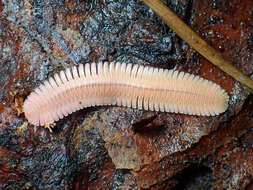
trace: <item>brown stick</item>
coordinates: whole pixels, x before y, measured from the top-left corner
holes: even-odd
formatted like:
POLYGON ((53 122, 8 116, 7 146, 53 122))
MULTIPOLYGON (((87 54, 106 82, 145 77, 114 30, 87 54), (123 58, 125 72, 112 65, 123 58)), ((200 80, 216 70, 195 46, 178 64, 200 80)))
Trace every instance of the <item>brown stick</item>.
POLYGON ((203 56, 212 63, 241 83, 248 87, 250 92, 253 93, 253 82, 249 77, 245 75, 232 65, 232 63, 224 59, 220 52, 219 52, 209 45, 195 32, 189 27, 174 13, 160 0, 143 0, 144 3, 156 12, 167 25, 176 32, 178 36, 179 36, 184 40, 203 56))

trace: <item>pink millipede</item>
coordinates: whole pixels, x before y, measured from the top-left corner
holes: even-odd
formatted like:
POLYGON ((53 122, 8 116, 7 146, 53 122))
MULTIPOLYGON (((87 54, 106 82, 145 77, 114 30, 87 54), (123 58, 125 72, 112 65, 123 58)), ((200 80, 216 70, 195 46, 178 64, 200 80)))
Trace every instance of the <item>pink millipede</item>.
POLYGON ((75 66, 59 73, 50 78, 32 92, 25 101, 23 108, 25 115, 29 122, 35 125, 44 125, 49 124, 62 118, 73 112, 86 107, 104 105, 111 105, 124 106, 147 110, 165 112, 171 112, 195 115, 212 116, 217 115, 227 110, 229 97, 225 91, 218 85, 201 77, 186 73, 173 70, 162 69, 146 66, 136 65, 116 62, 81 64, 77 67, 75 66))

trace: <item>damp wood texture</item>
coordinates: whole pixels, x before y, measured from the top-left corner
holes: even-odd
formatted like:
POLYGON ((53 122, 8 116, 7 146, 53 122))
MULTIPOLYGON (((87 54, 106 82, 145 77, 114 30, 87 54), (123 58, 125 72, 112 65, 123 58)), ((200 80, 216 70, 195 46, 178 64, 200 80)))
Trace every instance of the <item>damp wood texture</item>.
POLYGON ((101 63, 81 64, 77 67, 68 68, 55 75, 47 80, 30 94, 24 103, 23 109, 26 117, 31 124, 38 125, 46 125, 58 120, 71 113, 86 107, 108 105, 112 105, 123 106, 153 111, 170 112, 194 115, 209 116, 215 116, 225 111, 228 106, 228 95, 220 86, 212 82, 191 74, 180 72, 174 70, 160 69, 152 67, 115 62, 105 62, 101 63))

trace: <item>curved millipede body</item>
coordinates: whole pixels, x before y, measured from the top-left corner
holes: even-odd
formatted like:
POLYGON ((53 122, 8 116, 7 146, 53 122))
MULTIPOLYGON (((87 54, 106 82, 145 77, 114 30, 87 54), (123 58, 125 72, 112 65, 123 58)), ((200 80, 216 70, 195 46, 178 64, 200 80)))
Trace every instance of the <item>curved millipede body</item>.
POLYGON ((51 123, 60 119, 75 111, 86 107, 104 105, 111 105, 124 106, 141 109, 155 111, 181 113, 195 115, 201 115, 212 116, 217 115, 225 111, 228 106, 228 95, 221 87, 214 83, 194 75, 173 70, 161 69, 151 67, 115 62, 106 62, 102 63, 81 64, 77 67, 69 68, 55 75, 47 80, 30 94, 24 103, 24 113, 29 122, 35 125, 43 125, 51 123))

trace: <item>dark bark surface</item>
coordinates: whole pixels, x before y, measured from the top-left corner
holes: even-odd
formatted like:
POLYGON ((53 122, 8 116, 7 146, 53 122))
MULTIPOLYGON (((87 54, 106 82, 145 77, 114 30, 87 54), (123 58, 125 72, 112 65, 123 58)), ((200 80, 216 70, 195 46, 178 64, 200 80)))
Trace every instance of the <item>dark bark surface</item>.
MULTIPOLYGON (((253 97, 240 84, 211 64, 177 36, 149 9, 139 0, 89 0, 85 1, 77 0, 0 0, 0 189, 73 189, 77 190, 96 189, 221 189, 251 189, 253 185, 253 97), (230 98, 228 111, 218 116, 212 117, 204 117, 167 113, 152 112, 120 107, 95 107, 81 110, 57 122, 51 134, 48 129, 33 126, 27 122, 22 111, 23 101, 41 82, 64 68, 93 61, 118 61, 170 69, 175 68, 179 70, 199 75, 220 85, 229 93, 230 98)), ((239 69, 252 78, 253 68, 253 1, 245 0, 195 0, 167 0, 163 1, 211 45, 218 50, 239 69)))

